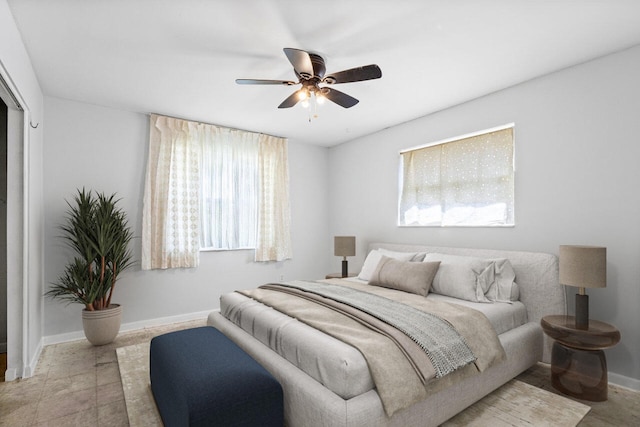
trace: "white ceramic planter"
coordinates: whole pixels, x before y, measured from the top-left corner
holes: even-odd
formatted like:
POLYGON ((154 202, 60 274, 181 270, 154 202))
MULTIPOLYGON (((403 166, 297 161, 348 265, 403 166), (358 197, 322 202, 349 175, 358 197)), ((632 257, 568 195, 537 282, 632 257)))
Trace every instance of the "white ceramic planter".
POLYGON ((108 309, 104 310, 89 311, 83 309, 82 314, 83 326, 85 335, 89 342, 94 345, 104 345, 112 342, 118 334, 120 328, 122 315, 122 307, 118 304, 111 304, 108 309))

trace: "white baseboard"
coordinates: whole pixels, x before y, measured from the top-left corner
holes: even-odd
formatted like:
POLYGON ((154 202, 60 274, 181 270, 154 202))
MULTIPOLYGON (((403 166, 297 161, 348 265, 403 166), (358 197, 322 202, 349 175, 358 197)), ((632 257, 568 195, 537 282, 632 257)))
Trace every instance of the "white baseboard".
MULTIPOLYGON (((5 381, 7 382, 16 380, 19 378, 28 378, 34 375, 36 367, 43 349, 43 339, 41 339, 38 344, 33 356, 27 365, 22 367, 23 368, 17 367, 8 368, 5 372, 5 381)), ((5 346, 6 349, 6 343, 5 346)))
MULTIPOLYGON (((17 368, 11 368, 6 370, 5 375, 5 381, 12 381, 21 378, 28 378, 34 375, 40 357, 44 346, 49 345, 85 339, 84 331, 75 331, 67 333, 43 337, 40 341, 36 350, 28 365, 23 367, 20 376, 17 368)), ((198 312, 147 320, 143 321, 133 322, 121 325, 120 332, 125 332, 138 330, 146 328, 201 319, 205 318, 213 311, 220 311, 218 310, 210 310, 208 311, 198 312)))
POLYGON ((19 378, 19 377, 17 374, 17 369, 13 368, 8 368, 5 372, 5 381, 8 382, 13 381, 19 378))
POLYGON ((151 327, 161 326, 176 323, 186 322, 195 320, 206 319, 211 312, 215 311, 219 311, 219 308, 214 310, 210 310, 199 312, 178 315, 130 323, 122 325, 120 331, 122 332, 133 331, 151 327))
MULTIPOLYGON (((219 309, 177 315, 128 323, 122 324, 120 328, 120 333, 132 331, 175 323, 184 322, 201 319, 206 319, 209 314, 213 311, 219 311, 219 309)), ((44 345, 49 345, 73 341, 85 339, 84 332, 82 330, 61 334, 45 336, 43 339, 44 345)))
POLYGON ((608 372, 608 378, 610 383, 636 391, 640 391, 640 380, 610 372, 608 372))
POLYGON ((44 339, 41 339, 38 344, 33 356, 28 365, 24 367, 23 372, 22 378, 28 378, 34 375, 36 368, 44 346, 44 339))

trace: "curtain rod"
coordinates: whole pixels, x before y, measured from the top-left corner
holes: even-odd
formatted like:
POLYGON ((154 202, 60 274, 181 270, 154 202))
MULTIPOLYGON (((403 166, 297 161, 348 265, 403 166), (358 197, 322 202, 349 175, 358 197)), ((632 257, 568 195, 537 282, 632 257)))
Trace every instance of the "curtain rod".
POLYGON ((240 131, 254 133, 284 139, 289 139, 286 137, 268 134, 261 132, 252 131, 244 129, 237 128, 211 123, 201 121, 193 120, 181 117, 171 116, 163 114, 150 112, 149 115, 153 114, 156 115, 190 122, 200 124, 213 126, 226 128, 227 129, 240 131))

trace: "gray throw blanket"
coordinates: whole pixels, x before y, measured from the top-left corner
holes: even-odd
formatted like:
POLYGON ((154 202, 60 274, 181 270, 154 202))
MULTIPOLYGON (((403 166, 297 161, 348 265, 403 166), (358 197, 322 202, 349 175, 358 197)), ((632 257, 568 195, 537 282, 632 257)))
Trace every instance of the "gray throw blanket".
POLYGON ((281 283, 262 286, 262 288, 276 290, 280 287, 292 288, 316 294, 350 306, 360 310, 394 327, 406 335, 417 344, 428 356, 435 370, 435 377, 439 378, 454 371, 459 368, 475 361, 476 357, 469 348, 464 339, 450 324, 437 316, 402 303, 377 295, 351 288, 335 284, 306 281, 291 281, 281 283))

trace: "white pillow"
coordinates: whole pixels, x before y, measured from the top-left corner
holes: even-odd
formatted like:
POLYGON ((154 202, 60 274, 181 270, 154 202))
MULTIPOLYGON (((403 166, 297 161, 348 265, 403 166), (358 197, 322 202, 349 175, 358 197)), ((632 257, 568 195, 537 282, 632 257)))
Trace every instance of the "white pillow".
POLYGON ((490 302, 484 295, 494 281, 494 266, 492 261, 469 257, 434 253, 430 253, 425 256, 424 262, 429 262, 440 261, 440 265, 432 284, 431 291, 436 293, 474 302, 490 302))
POLYGON ((484 259, 472 257, 432 253, 426 255, 424 261, 441 261, 440 266, 432 284, 431 292, 476 302, 490 302, 494 301, 505 302, 516 301, 519 297, 519 291, 515 279, 515 273, 508 259, 484 259))
POLYGON ((377 267, 383 255, 400 261, 421 261, 424 256, 424 253, 412 252, 397 252, 384 249, 374 249, 367 255, 360 273, 359 272, 358 278, 362 280, 369 281, 377 267))
POLYGON ((503 258, 503 259, 494 259, 495 273, 495 281, 489 288, 485 295, 490 301, 503 302, 519 301, 519 289, 515 280, 515 272, 509 260, 503 258))
POLYGON ((377 250, 385 256, 396 259, 401 260, 405 260, 406 257, 410 255, 412 257, 407 261, 416 262, 422 262, 427 252, 401 252, 388 250, 383 248, 380 248, 377 250))

